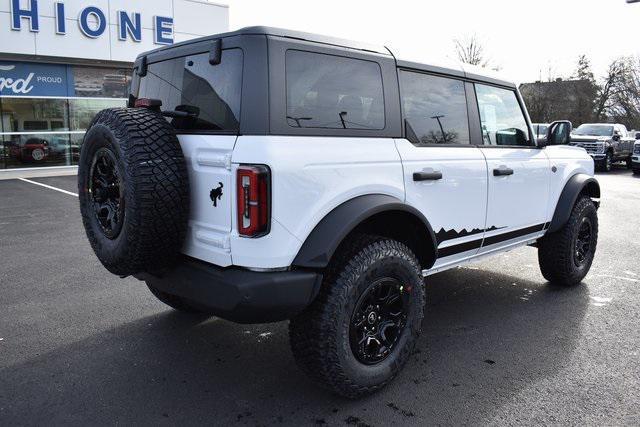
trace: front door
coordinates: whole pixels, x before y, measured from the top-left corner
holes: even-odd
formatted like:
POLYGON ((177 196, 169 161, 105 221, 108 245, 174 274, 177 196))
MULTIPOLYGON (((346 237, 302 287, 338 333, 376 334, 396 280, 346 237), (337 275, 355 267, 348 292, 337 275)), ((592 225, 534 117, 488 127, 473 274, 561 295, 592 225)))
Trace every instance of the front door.
POLYGON ((538 237, 543 233, 547 219, 551 166, 547 157, 543 150, 536 147, 515 90, 480 84, 476 84, 475 88, 480 116, 483 143, 481 150, 487 160, 488 174, 488 198, 486 231, 480 253, 486 253, 538 237))
POLYGON ((438 243, 438 257, 434 269, 455 263, 475 255, 480 248, 484 231, 487 205, 487 171, 485 159, 480 149, 471 145, 467 111, 467 100, 464 81, 406 70, 400 70, 399 75, 406 139, 396 139, 396 145, 403 162, 407 203, 419 209, 429 221, 436 235, 438 243))

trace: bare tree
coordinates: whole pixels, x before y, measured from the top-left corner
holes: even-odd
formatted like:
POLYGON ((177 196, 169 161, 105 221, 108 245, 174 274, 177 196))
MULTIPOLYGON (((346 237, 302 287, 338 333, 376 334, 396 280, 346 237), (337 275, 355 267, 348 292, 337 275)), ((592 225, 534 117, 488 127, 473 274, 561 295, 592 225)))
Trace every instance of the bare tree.
POLYGON ((573 77, 577 80, 587 80, 595 83, 595 79, 592 70, 591 66, 591 62, 588 57, 584 53, 578 57, 576 69, 573 77))
POLYGON ((600 79, 595 78, 591 69, 590 62, 586 55, 581 55, 578 59, 576 69, 568 80, 550 78, 548 82, 539 82, 523 84, 520 88, 529 110, 532 120, 542 122, 560 119, 570 119, 575 125, 593 121, 613 121, 624 123, 627 127, 640 129, 640 57, 620 57, 612 61, 605 75, 600 79))
POLYGON ((612 116, 617 107, 616 103, 619 97, 625 89, 625 83, 626 77, 629 72, 627 63, 625 58, 618 58, 611 63, 603 80, 599 88, 596 100, 595 115, 599 120, 606 120, 607 116, 612 116))
POLYGON ((475 34, 469 36, 465 36, 463 39, 454 39, 456 53, 459 60, 464 63, 485 67, 489 65, 489 61, 486 57, 484 47, 475 34))
POLYGON ((601 115, 608 117, 615 121, 621 122, 625 124, 629 127, 636 128, 640 128, 640 58, 631 56, 618 58, 610 66, 602 87, 601 99, 599 98, 598 106, 601 115))

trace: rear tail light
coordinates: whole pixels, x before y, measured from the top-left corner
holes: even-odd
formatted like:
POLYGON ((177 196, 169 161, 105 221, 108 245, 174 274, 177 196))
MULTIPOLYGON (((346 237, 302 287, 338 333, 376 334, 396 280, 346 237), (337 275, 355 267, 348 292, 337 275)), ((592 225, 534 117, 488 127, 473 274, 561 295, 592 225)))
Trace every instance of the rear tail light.
POLYGON ((160 111, 160 109, 162 105, 162 101, 157 99, 141 98, 135 99, 134 106, 134 107, 139 108, 145 108, 153 110, 160 111))
POLYGON ((240 165, 237 171, 237 205, 238 231, 241 236, 250 237, 259 237, 268 233, 270 225, 270 171, 268 167, 261 165, 240 165))

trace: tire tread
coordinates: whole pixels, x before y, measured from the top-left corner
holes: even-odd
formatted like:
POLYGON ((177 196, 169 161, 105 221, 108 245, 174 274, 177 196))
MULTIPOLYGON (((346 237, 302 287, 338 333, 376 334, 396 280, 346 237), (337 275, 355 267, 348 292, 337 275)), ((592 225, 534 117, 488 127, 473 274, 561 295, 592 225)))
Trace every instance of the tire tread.
POLYGON ((91 210, 86 199, 86 184, 91 160, 88 146, 91 142, 85 137, 81 154, 78 182, 82 215, 87 235, 92 247, 106 268, 114 274, 128 275, 161 269, 174 263, 185 237, 189 212, 189 185, 186 164, 179 142, 172 127, 163 116, 156 112, 141 108, 111 108, 99 112, 93 120, 86 135, 95 127, 106 137, 113 135, 124 165, 125 209, 125 221, 122 232, 126 241, 116 253, 109 253, 104 247, 104 236, 99 235, 90 225, 91 210))
POLYGON ((583 216, 593 214, 595 221, 593 225, 593 232, 596 243, 598 230, 596 211, 593 201, 588 196, 581 196, 574 206, 568 221, 561 229, 554 233, 549 234, 540 239, 538 250, 538 258, 541 271, 543 277, 553 284, 563 286, 573 286, 579 283, 586 275, 589 270, 593 257, 587 266, 581 270, 576 267, 573 261, 572 250, 573 252, 573 238, 579 222, 583 216))
MULTIPOLYGON (((410 331, 412 335, 411 344, 400 349, 401 354, 390 375, 383 382, 373 385, 362 385, 347 376, 341 364, 339 354, 339 343, 336 339, 339 325, 336 321, 341 310, 347 305, 349 284, 355 282, 360 275, 364 274, 373 261, 381 256, 402 257, 410 261, 415 274, 422 282, 419 264, 415 256, 407 246, 394 240, 368 235, 358 235, 339 250, 327 270, 319 294, 311 305, 302 313, 290 321, 289 329, 290 339, 293 355, 300 369, 322 386, 342 396, 353 398, 372 393, 382 388, 395 377, 409 358, 420 332, 422 316, 417 326, 411 325, 410 331)), ((424 304, 424 286, 418 286, 420 304, 424 304)))

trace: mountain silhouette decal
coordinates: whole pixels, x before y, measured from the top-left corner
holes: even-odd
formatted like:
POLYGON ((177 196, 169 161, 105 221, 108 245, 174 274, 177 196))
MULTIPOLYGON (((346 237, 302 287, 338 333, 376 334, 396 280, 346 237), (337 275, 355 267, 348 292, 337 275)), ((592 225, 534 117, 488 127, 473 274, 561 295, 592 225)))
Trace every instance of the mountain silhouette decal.
POLYGON ((465 229, 458 231, 454 229, 446 230, 442 227, 436 234, 436 239, 439 244, 444 241, 458 238, 473 235, 496 230, 506 228, 506 226, 502 227, 491 226, 490 228, 484 229, 475 228, 468 231, 465 229))

